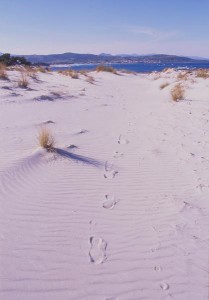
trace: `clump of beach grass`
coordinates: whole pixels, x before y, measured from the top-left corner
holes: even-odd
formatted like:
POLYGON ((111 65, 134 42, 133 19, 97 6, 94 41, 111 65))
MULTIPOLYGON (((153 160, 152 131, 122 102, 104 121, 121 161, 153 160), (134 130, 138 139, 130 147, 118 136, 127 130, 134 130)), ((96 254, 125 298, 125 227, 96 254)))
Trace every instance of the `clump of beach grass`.
POLYGON ((36 68, 34 68, 30 66, 25 66, 24 70, 27 76, 33 79, 37 79, 37 72, 36 68))
POLYGON ((183 100, 185 92, 182 86, 180 85, 182 84, 176 84, 172 90, 171 91, 172 100, 176 102, 181 101, 179 100, 183 100))
POLYGON ((196 77, 201 78, 205 78, 203 79, 209 78, 209 70, 207 69, 199 69, 198 71, 197 69, 196 76, 196 77))
POLYGON ((54 150, 55 140, 53 135, 49 129, 45 127, 44 127, 39 131, 38 138, 38 142, 40 146, 48 151, 52 151, 54 150))
POLYGON ((18 87, 26 89, 26 87, 27 89, 29 84, 28 80, 27 75, 25 71, 21 71, 19 80, 18 81, 18 87))
POLYGON ((66 76, 69 76, 74 79, 79 79, 79 75, 78 72, 75 71, 71 69, 67 69, 69 70, 62 70, 58 71, 58 73, 66 76))
POLYGON ((166 83, 162 83, 160 86, 160 89, 163 89, 169 85, 169 83, 165 82, 166 83))
POLYGON ((87 75, 86 77, 86 81, 91 84, 94 84, 95 80, 93 76, 87 75))
POLYGON ((86 70, 80 70, 78 71, 81 75, 85 76, 88 76, 88 71, 86 70))
POLYGON ((98 72, 108 72, 118 75, 117 71, 113 67, 102 65, 99 66, 95 68, 97 69, 94 69, 98 72))
POLYGON ((6 65, 2 63, 0 63, 0 79, 4 80, 8 80, 8 76, 6 70, 6 65))
POLYGON ((70 76, 71 76, 71 78, 75 79, 79 79, 79 76, 77 72, 72 72, 70 76))
POLYGON ((36 70, 37 72, 46 73, 48 72, 48 69, 44 67, 40 66, 36 68, 36 70))
POLYGON ((79 74, 84 76, 85 78, 86 76, 86 81, 91 84, 94 84, 95 80, 93 76, 89 75, 89 71, 87 70, 79 70, 78 72, 79 74))
POLYGON ((178 72, 177 79, 180 80, 187 80, 187 78, 188 72, 180 72, 179 74, 178 72))
POLYGON ((132 71, 124 69, 120 70, 120 73, 129 74, 137 75, 137 72, 132 71))

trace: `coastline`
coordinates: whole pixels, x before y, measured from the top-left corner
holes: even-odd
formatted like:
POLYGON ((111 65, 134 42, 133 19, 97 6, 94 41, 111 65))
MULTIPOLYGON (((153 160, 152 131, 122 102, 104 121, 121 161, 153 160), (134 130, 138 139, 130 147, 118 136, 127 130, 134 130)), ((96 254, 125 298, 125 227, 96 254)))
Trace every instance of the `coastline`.
MULTIPOLYGON (((129 71, 131 71, 139 73, 150 73, 155 71, 160 72, 164 70, 162 69, 168 68, 172 68, 177 70, 179 69, 186 70, 186 69, 190 70, 201 69, 201 68, 205 69, 209 69, 209 62, 207 63, 122 63, 124 64, 118 63, 120 64, 114 63, 105 63, 104 65, 110 66, 114 68, 119 71, 123 69, 129 71)), ((74 63, 76 64, 60 64, 50 65, 51 70, 55 70, 56 71, 61 70, 65 70, 69 68, 73 69, 74 70, 87 70, 92 71, 98 66, 103 64, 97 63, 99 64, 88 63, 84 64, 80 64, 74 63)))

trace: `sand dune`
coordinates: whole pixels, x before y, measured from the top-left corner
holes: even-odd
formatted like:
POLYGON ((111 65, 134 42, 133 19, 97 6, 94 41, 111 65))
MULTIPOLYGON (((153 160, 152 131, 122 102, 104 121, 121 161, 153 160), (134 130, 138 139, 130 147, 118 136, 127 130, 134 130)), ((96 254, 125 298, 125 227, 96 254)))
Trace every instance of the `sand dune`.
POLYGON ((209 126, 209 79, 195 78, 195 71, 188 75, 188 80, 178 80, 178 72, 170 70, 166 72, 140 75, 124 74, 120 76, 109 73, 90 72, 95 79, 94 84, 89 84, 83 74, 78 80, 56 73, 38 73, 38 80, 29 79, 29 89, 17 88, 18 71, 8 71, 9 81, 0 80, 0 230, 0 299, 5 300, 141 300, 169 300, 208 300, 209 248, 209 144, 208 138, 209 126), (37 138, 38 130, 46 125, 56 137, 55 151, 49 152, 38 147, 37 138), (171 100, 171 90, 179 81, 185 89, 184 100, 177 102, 171 100), (161 90, 160 86, 165 82, 169 84, 161 90))

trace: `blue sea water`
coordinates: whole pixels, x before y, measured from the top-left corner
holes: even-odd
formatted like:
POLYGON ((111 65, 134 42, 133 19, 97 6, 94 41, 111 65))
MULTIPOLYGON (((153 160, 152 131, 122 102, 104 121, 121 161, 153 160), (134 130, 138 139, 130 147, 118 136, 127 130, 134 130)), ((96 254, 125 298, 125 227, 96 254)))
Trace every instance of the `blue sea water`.
MULTIPOLYGON (((137 72, 142 73, 146 72, 161 71, 166 68, 183 69, 192 69, 205 68, 203 69, 209 68, 209 60, 208 63, 202 62, 204 63, 134 63, 130 64, 126 63, 122 64, 108 64, 108 66, 110 66, 116 69, 117 70, 124 70, 137 72)), ((66 66, 66 65, 53 66, 53 65, 49 68, 52 70, 64 70, 68 69, 79 70, 93 70, 99 65, 97 64, 75 64, 73 65, 66 66)))

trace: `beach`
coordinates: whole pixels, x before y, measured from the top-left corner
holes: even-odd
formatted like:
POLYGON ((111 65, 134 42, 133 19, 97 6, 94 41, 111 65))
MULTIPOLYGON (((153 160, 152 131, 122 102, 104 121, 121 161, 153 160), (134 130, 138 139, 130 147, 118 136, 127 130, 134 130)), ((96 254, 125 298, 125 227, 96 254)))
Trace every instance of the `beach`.
POLYGON ((197 75, 196 71, 168 70, 146 74, 99 72, 79 73, 78 79, 58 72, 38 72, 34 75, 27 74, 28 85, 24 88, 17 85, 22 72, 16 69, 7 71, 8 80, 0 80, 0 223, 0 299, 5 300, 155 300, 208 300, 209 248, 209 108, 209 79, 197 75), (49 152, 38 144, 38 136, 44 127, 54 136, 55 145, 49 152), (182 98, 173 101, 171 93, 177 84, 184 90, 182 98))

